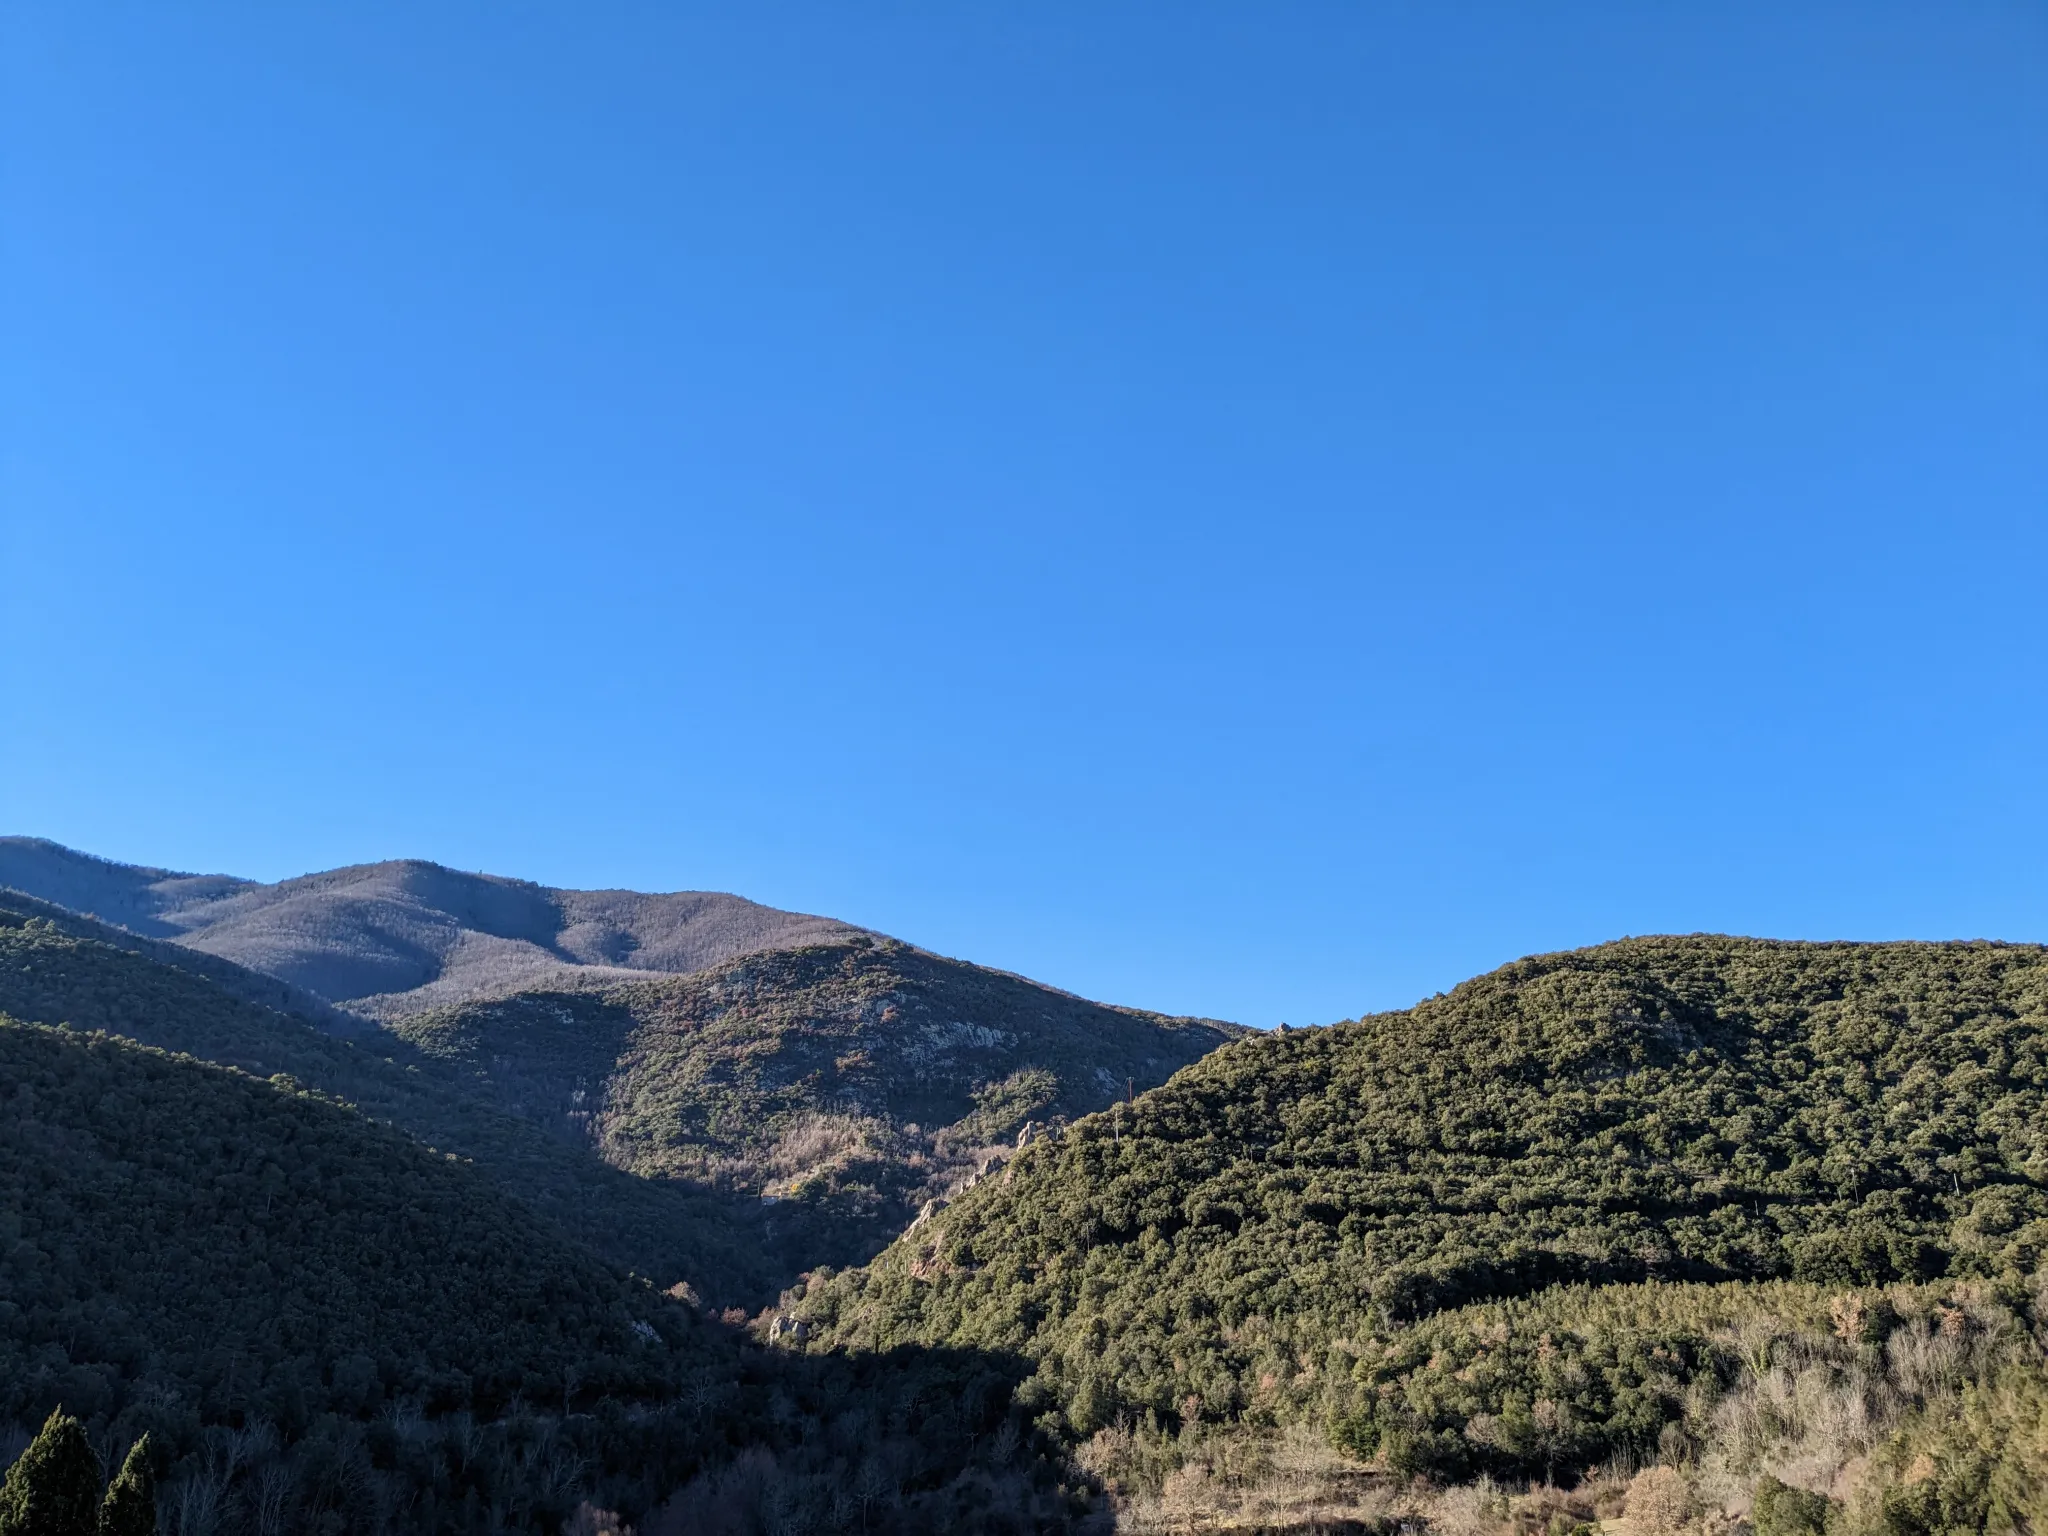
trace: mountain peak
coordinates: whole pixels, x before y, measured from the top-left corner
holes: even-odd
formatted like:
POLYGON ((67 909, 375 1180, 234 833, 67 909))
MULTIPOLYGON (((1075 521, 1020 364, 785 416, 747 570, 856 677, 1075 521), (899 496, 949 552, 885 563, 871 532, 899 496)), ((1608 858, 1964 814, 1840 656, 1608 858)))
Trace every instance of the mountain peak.
POLYGON ((852 938, 867 931, 833 919, 783 911, 722 892, 579 891, 407 858, 347 866, 272 883, 119 864, 38 837, 0 837, 0 884, 153 938, 163 938, 246 966, 358 1011, 387 1018, 590 974, 687 974, 749 953, 852 938))

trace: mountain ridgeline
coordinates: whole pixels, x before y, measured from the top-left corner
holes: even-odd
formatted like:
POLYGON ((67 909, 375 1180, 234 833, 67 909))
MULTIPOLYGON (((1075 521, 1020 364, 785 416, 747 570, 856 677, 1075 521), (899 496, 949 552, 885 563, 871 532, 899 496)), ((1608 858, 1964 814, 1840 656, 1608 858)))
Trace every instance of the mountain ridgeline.
POLYGON ((927 1200, 950 1191, 1028 1118, 1067 1119, 1154 1084, 1236 1033, 1237 1026, 1108 1007, 850 927, 705 893, 566 892, 414 862, 363 866, 271 885, 112 864, 37 839, 0 839, 0 877, 33 889, 0 897, 18 919, 0 938, 23 953, 0 983, 0 1006, 26 1021, 95 1027, 260 1074, 285 1071, 439 1147, 472 1158, 507 1189, 616 1262, 720 1304, 758 1305, 814 1265, 860 1262, 884 1246, 927 1200), (97 908, 98 920, 56 905, 97 908))
POLYGON ((717 896, 566 892, 402 862, 275 884, 116 866, 30 839, 1 841, 0 951, 0 1440, 70 1411, 107 1472, 147 1433, 166 1532, 757 1535, 762 1532, 1369 1532, 1379 1536, 1584 1536, 1619 1516, 1630 1536, 1939 1536, 2048 1529, 2048 949, 2004 944, 1799 944, 1712 937, 1639 939, 1517 962, 1401 1012, 1273 1035, 1097 1004, 855 928, 717 896))
POLYGON ((270 884, 223 875, 195 875, 113 863, 38 838, 0 837, 0 886, 258 972, 355 1013, 384 1018, 590 974, 686 973, 747 953, 856 935, 864 931, 830 919, 784 912, 723 893, 561 890, 411 859, 348 867, 270 884))

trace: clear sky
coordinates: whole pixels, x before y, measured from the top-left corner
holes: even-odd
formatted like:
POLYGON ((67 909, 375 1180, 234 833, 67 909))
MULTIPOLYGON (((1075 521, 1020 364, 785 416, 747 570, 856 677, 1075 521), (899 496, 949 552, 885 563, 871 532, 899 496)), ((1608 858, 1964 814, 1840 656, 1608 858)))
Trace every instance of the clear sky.
POLYGON ((1274 1024, 1401 1005, 1518 955, 1650 931, 2048 939, 2048 10, 2039 4, 1162 4, 6 6, 0 28, 0 825, 126 860, 267 877, 406 854, 568 885, 720 889, 845 918, 1106 999, 1274 1024))

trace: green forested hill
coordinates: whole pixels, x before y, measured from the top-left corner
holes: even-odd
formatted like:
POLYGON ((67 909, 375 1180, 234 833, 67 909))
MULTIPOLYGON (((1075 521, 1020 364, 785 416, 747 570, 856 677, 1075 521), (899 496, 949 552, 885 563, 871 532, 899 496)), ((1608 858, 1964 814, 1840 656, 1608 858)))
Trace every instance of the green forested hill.
MULTIPOLYGON (((1084 1433, 1131 1414, 1169 1426, 1252 1415, 1372 1422, 1380 1345, 1444 1309, 1571 1284, 1789 1279, 1834 1288, 1974 1276, 2015 1283, 2048 1253, 2048 950, 1989 944, 1794 944, 1705 937, 1629 941, 1517 963, 1401 1013, 1229 1044, 1125 1109, 1089 1118, 910 1232, 869 1268, 812 1285, 803 1305, 830 1345, 885 1346, 908 1340, 1020 1352, 1040 1362, 1040 1390, 1084 1433)), ((1656 1411, 1623 1434, 1655 1447, 1656 1411)), ((1449 1429, 1428 1408, 1410 1429, 1449 1429)))
POLYGON ((924 1199, 953 1187, 1030 1120, 1054 1124, 1101 1108, 1134 1086, 1141 1091, 1244 1031, 1234 1026, 1102 1006, 1006 974, 935 956, 889 940, 865 938, 759 954, 696 975, 586 989, 530 992, 402 1019, 391 1027, 426 1055, 457 1066, 504 1108, 590 1141, 610 1164, 654 1179, 682 1179, 734 1192, 760 1210, 759 1238, 790 1277, 819 1263, 861 1262, 903 1229, 924 1199))
POLYGON ((203 979, 226 994, 267 1013, 276 1012, 326 1033, 346 1038, 375 1034, 374 1020, 336 1007, 325 999, 273 977, 246 968, 230 960, 167 941, 143 936, 101 919, 12 889, 0 887, 0 908, 9 927, 31 918, 70 938, 94 942, 203 979))
POLYGON ((853 1507, 873 1532, 1065 1530, 1075 1503, 1065 1468, 1012 1419, 1009 1367, 971 1352, 909 1351, 856 1361, 791 1359, 607 1266, 571 1243, 476 1171, 320 1095, 107 1036, 0 1020, 0 1433, 18 1437, 56 1408, 78 1415, 113 1460, 146 1431, 165 1472, 160 1505, 173 1531, 342 1536, 557 1533, 584 1499, 598 1499, 654 1532, 755 1531, 761 1519, 839 1521, 853 1507))
POLYGON ((1153 1085, 1242 1029, 1103 1006, 1005 974, 871 938, 759 953, 694 975, 563 985, 417 1014, 376 1029, 354 1019, 342 1034, 265 1003, 292 1001, 277 984, 219 959, 120 932, 17 895, 0 892, 0 1009, 29 1021, 101 1029, 266 1076, 281 1071, 478 1164, 508 1191, 608 1257, 666 1284, 685 1279, 706 1300, 757 1306, 815 1265, 862 1262, 899 1233, 927 1198, 950 1191, 1029 1120, 1057 1123, 1153 1085))
POLYGON ((647 1395, 673 1386, 701 1327, 694 1315, 578 1251, 468 1169, 321 1097, 111 1038, 0 1020, 0 1416, 36 1420, 58 1401, 83 1416, 104 1415, 134 1401, 137 1382, 177 1383, 202 1419, 244 1411, 297 1427, 322 1411, 365 1411, 390 1396, 444 1409, 495 1409, 519 1392, 561 1397, 565 1367, 575 1369, 579 1392, 647 1395))
MULTIPOLYGON (((460 1075, 388 1033, 344 1039, 224 990, 217 978, 93 937, 78 925, 27 915, 0 902, 0 1012, 27 1022, 101 1030, 268 1078, 279 1073, 401 1128, 432 1147, 472 1159, 499 1187, 600 1254, 666 1285, 684 1278, 706 1297, 744 1301, 772 1285, 776 1274, 734 1216, 735 1202, 683 1184, 634 1178, 591 1157, 580 1135, 560 1136, 483 1102, 460 1075)), ((216 970, 228 963, 199 957, 216 970)))

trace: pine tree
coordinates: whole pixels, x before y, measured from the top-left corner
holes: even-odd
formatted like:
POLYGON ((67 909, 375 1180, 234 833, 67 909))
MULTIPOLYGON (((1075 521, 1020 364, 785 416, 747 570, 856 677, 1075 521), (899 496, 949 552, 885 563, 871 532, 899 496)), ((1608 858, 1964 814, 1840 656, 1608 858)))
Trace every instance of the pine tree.
POLYGON ((59 1409, 53 1411, 40 1432, 0 1482, 0 1536, 95 1536, 100 1492, 100 1468, 80 1422, 59 1409))
POLYGON ((150 1453, 149 1437, 145 1434, 129 1451, 118 1474, 109 1485, 98 1518, 98 1536, 154 1536, 157 1528, 154 1492, 154 1469, 150 1453))

